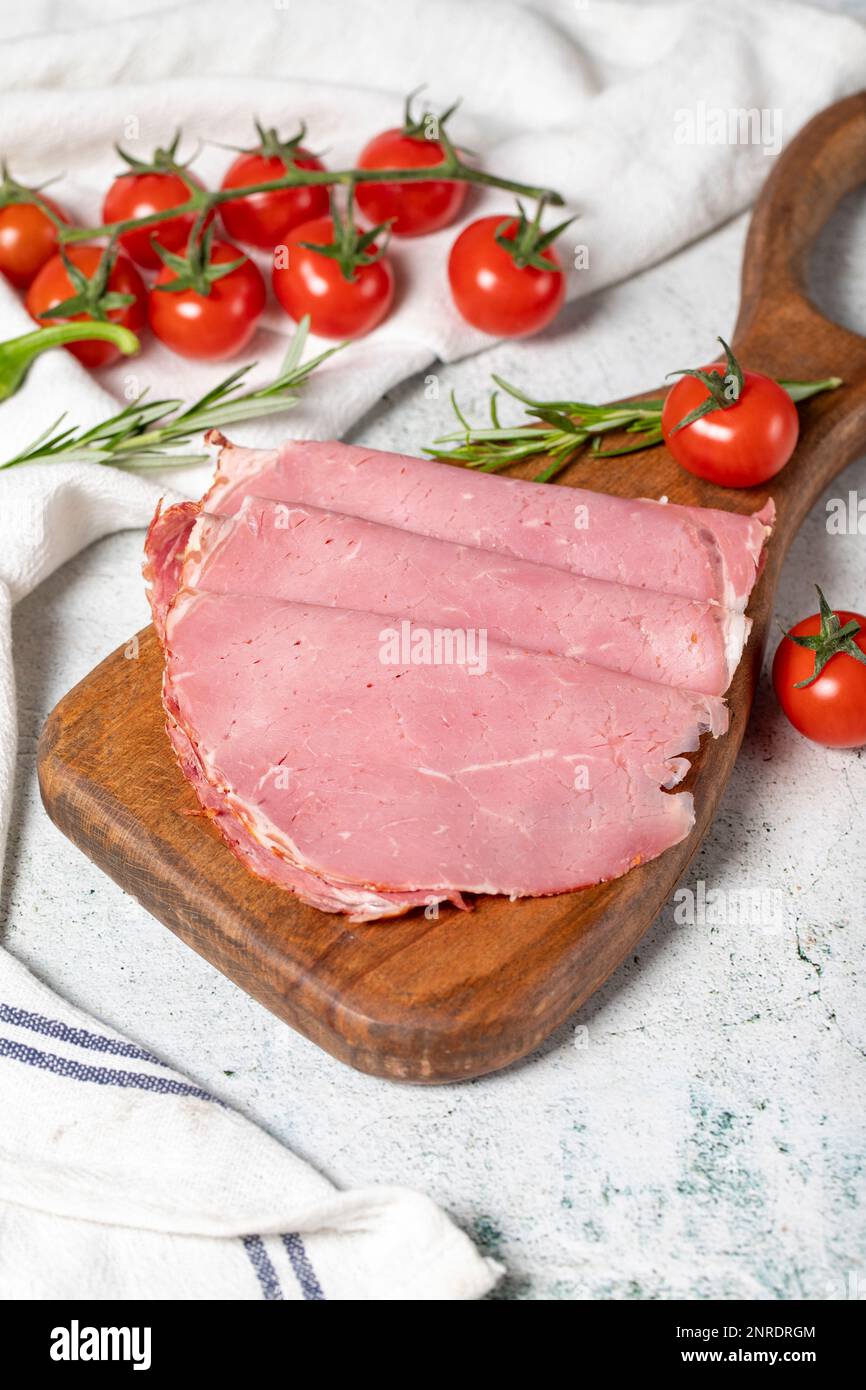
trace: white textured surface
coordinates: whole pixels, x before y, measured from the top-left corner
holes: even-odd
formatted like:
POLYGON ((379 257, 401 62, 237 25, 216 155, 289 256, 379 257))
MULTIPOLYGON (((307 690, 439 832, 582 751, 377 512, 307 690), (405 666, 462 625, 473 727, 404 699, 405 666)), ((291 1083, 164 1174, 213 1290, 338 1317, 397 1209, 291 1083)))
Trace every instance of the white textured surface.
MULTIPOLYGON (((65 995, 151 1048, 275 1133, 341 1185, 390 1180, 426 1190, 509 1267, 500 1298, 842 1296, 850 1273, 864 1277, 863 1179, 866 1012, 857 970, 864 947, 866 756, 818 750, 787 727, 764 678, 737 770, 686 886, 779 893, 781 920, 774 930, 732 925, 677 927, 670 905, 628 962, 574 1021, 519 1067, 471 1084, 424 1091, 351 1073, 271 1016, 185 947, 98 871, 51 826, 39 805, 34 772, 35 739, 47 712, 75 681, 147 619, 138 568, 142 536, 136 532, 112 537, 77 557, 18 607, 15 628, 21 730, 19 787, 4 892, 4 944, 65 995)), ((454 385, 464 406, 479 411, 491 369, 542 393, 604 399, 658 383, 666 370, 704 356, 714 334, 734 322, 744 220, 633 282, 573 308, 559 330, 534 343, 505 346, 439 373, 439 400, 427 400, 424 381, 410 381, 351 436, 377 447, 416 451, 449 424, 448 390, 454 385), (593 324, 592 357, 580 329, 593 324)), ((828 536, 823 503, 812 513, 786 563, 776 612, 783 624, 813 610, 815 578, 835 603, 866 609, 862 536, 828 536)), ((824 246, 821 301, 837 317, 866 332, 866 280, 855 256, 866 232, 866 205, 861 201, 840 218, 824 246)), ((827 495, 866 490, 863 462, 851 468, 827 495)), ((640 485, 640 454, 633 461, 636 491, 640 485)))

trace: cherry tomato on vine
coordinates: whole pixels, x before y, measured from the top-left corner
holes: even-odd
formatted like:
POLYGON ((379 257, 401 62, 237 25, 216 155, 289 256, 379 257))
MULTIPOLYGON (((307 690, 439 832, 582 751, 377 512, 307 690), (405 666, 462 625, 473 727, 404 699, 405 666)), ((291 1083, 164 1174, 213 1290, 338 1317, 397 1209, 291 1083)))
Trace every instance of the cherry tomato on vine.
MULTIPOLYGON (((358 206, 371 223, 390 222, 394 235, 418 236, 438 230, 452 223, 458 216, 466 195, 466 184, 458 181, 431 180, 415 182, 387 184, 359 183, 356 192, 358 206)), ((439 141, 405 133, 403 128, 393 128, 380 133, 365 146, 358 159, 358 167, 364 169, 412 169, 441 164, 446 154, 439 141)))
POLYGON ((728 359, 686 374, 669 390, 662 410, 662 429, 665 443, 676 460, 688 471, 708 481, 727 487, 751 487, 767 481, 781 470, 793 454, 799 434, 799 421, 796 406, 785 388, 766 375, 741 369, 723 339, 728 359))
MULTIPOLYGON (((432 232, 449 225, 458 216, 466 194, 466 184, 455 180, 436 179, 394 184, 358 183, 356 193, 357 203, 367 219, 374 224, 390 223, 391 232, 403 236, 416 236, 432 232)), ((382 169, 416 169, 441 164, 447 157, 445 126, 456 106, 437 115, 425 110, 418 118, 412 114, 412 102, 417 93, 412 93, 405 102, 403 126, 391 128, 376 135, 363 149, 358 160, 358 167, 369 170, 382 169)))
POLYGON ((529 224, 521 213, 521 218, 484 217, 472 223, 463 230, 452 247, 448 265, 449 282, 456 307, 466 321, 482 331, 500 337, 515 337, 537 332, 553 320, 564 302, 566 287, 561 261, 549 241, 550 232, 541 239, 529 236, 534 224, 529 224), (521 255, 520 242, 526 242, 525 254, 521 255))
POLYGON ((820 612, 797 623, 781 641, 775 655, 772 673, 775 692, 788 719, 797 730, 813 741, 828 747, 857 748, 866 745, 866 615, 846 610, 831 610, 819 587, 820 612))
MULTIPOLYGON (((193 174, 185 173, 183 179, 179 174, 169 171, 133 172, 115 178, 104 200, 102 214, 105 223, 141 218, 188 202, 190 192, 185 179, 200 189, 202 184, 193 174)), ((193 212, 151 226, 132 230, 120 235, 118 239, 122 247, 137 264, 148 269, 158 269, 162 264, 152 245, 152 238, 169 251, 180 251, 185 248, 195 220, 193 212)))
POLYGON ((175 290, 163 287, 179 282, 179 270, 172 265, 164 264, 150 293, 148 304, 149 320, 155 335, 172 350, 182 356, 206 360, 218 360, 233 356, 242 349, 253 335, 266 303, 265 283, 257 266, 236 247, 208 239, 204 244, 204 265, 198 267, 197 288, 192 285, 175 290), (239 261, 239 265, 216 278, 212 269, 239 261))
POLYGON ((273 285, 276 296, 285 311, 296 321, 309 313, 312 332, 322 337, 338 339, 356 338, 370 331, 382 321, 389 311, 394 295, 394 276, 392 268, 368 233, 361 236, 354 230, 328 217, 302 224, 286 237, 284 256, 278 249, 273 272, 273 285), (341 262, 336 253, 342 241, 347 259, 341 262), (318 250, 317 246, 334 247, 334 253, 318 250))
MULTIPOLYGON (((66 260, 72 267, 71 271, 60 254, 53 256, 41 269, 31 284, 26 297, 26 307, 32 318, 42 326, 58 323, 93 320, 101 317, 138 333, 146 321, 147 290, 136 268, 126 256, 119 254, 105 262, 106 249, 88 245, 74 245, 66 251, 66 260), (112 301, 117 295, 130 297, 129 303, 116 305, 112 301), (106 296, 106 308, 99 310, 96 304, 106 296), (81 310, 76 312, 72 306, 81 304, 81 310), (51 313, 60 307, 60 314, 51 313)), ((120 349, 108 341, 93 340, 66 344, 65 348, 87 367, 93 369, 109 365, 121 357, 120 349)))
MULTIPOLYGON (((235 240, 270 250, 283 241, 289 232, 303 223, 328 214, 329 196, 327 185, 319 184, 256 193, 221 204, 220 215, 225 229, 235 240)), ((300 137, 282 143, 275 130, 266 130, 257 125, 260 141, 258 149, 242 152, 232 163, 221 184, 223 190, 234 189, 275 180, 283 176, 289 167, 322 172, 325 167, 317 156, 311 153, 300 144, 300 137)))
MULTIPOLYGON (((12 284, 19 288, 26 288, 46 262, 58 251, 57 229, 49 216, 37 204, 22 202, 8 204, 0 209, 0 270, 12 284)), ((64 210, 50 198, 40 195, 41 199, 61 221, 68 224, 70 219, 64 210)))

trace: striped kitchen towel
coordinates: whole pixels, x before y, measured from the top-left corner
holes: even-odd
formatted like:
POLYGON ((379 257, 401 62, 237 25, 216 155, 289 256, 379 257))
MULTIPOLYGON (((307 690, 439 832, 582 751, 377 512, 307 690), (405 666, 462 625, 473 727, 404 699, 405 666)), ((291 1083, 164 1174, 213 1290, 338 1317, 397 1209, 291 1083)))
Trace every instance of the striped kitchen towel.
POLYGON ((0 1299, 449 1300, 478 1299, 490 1290, 500 1273, 430 1199, 404 1188, 382 1187, 342 1192, 271 1137, 142 1048, 69 1006, 9 955, 0 950, 0 1299))

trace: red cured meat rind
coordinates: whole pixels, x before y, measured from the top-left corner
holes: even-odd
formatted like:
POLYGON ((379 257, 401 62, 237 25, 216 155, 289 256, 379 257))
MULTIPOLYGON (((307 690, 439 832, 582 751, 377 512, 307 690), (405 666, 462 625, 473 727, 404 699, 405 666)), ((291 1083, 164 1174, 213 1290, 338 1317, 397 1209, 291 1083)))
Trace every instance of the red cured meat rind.
POLYGON ((180 586, 180 574, 188 540, 201 508, 201 503, 188 501, 164 509, 159 502, 146 536, 144 550, 145 558, 142 570, 155 627, 161 641, 163 636, 165 614, 180 586))

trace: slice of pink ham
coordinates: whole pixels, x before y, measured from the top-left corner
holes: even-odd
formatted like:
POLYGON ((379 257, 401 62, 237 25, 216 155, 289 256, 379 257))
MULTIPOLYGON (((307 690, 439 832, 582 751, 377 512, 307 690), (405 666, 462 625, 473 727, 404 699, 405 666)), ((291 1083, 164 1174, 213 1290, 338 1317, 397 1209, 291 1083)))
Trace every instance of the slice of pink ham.
POLYGON ((684 839, 694 821, 691 795, 664 791, 682 779, 702 732, 723 733, 728 723, 723 701, 566 660, 489 643, 483 674, 471 665, 383 661, 383 620, 374 614, 183 589, 167 614, 164 696, 176 747, 206 809, 211 801, 228 839, 237 824, 256 846, 234 844, 252 869, 295 890, 304 899, 363 920, 380 915, 375 898, 388 894, 387 905, 456 898, 466 891, 520 896, 553 894, 612 878, 684 839), (338 900, 342 893, 362 895, 361 907, 338 900))
MULTIPOLYGON (((391 894, 345 885, 329 885, 295 864, 278 849, 262 845, 243 817, 230 809, 219 786, 208 781, 192 741, 175 718, 164 687, 167 733, 184 776, 192 785, 203 808, 236 856, 254 873, 301 897, 304 901, 324 911, 351 914, 352 920, 361 921, 392 917, 418 906, 429 907, 446 900, 461 908, 466 907, 459 894, 391 894)), ((185 502, 163 511, 160 503, 146 539, 144 572, 155 623, 161 641, 165 640, 164 623, 167 610, 176 595, 184 546, 201 508, 199 503, 185 502)))
POLYGON ((205 511, 234 514, 248 495, 320 507, 441 539, 491 550, 586 576, 706 601, 712 599, 736 611, 744 611, 776 511, 771 501, 755 515, 611 496, 607 494, 480 473, 440 463, 333 442, 289 441, 276 450, 264 451, 236 447, 213 431, 208 440, 222 445, 215 482, 203 501, 205 511))
POLYGON ((579 576, 498 553, 455 544, 317 508, 248 497, 234 518, 200 513, 189 532, 190 503, 164 515, 151 546, 151 600, 158 625, 179 583, 211 592, 258 595, 332 607, 351 608, 454 629, 484 631, 489 639, 539 652, 584 659, 606 668, 710 694, 723 694, 735 673, 750 626, 749 620, 720 606, 579 576), (180 576, 169 537, 185 543, 180 576))
POLYGON ((250 871, 280 888, 294 893, 309 905, 326 912, 348 914, 353 921, 360 922, 398 916, 415 907, 430 908, 447 901, 462 909, 467 906, 458 892, 403 892, 393 894, 346 884, 331 884, 295 863, 279 844, 257 838, 257 822, 245 816, 242 808, 228 804, 221 785, 209 781, 192 740, 171 712, 171 700, 166 700, 167 732, 181 770, 194 789, 203 809, 236 856, 250 871))

